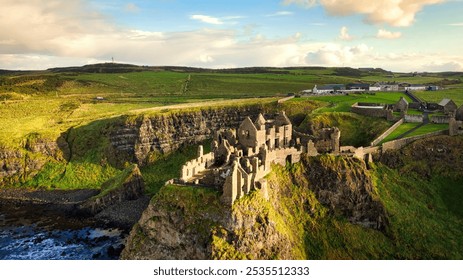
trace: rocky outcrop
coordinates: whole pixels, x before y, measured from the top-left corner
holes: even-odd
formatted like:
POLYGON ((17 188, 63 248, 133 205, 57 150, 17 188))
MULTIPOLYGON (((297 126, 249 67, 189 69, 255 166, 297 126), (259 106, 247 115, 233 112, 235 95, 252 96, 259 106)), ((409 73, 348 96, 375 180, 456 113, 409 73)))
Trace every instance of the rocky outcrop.
MULTIPOLYGON (((355 158, 337 157, 327 155, 320 157, 304 157, 303 164, 305 165, 304 172, 304 177, 308 179, 308 187, 315 193, 317 198, 321 203, 329 208, 332 213, 346 217, 352 223, 380 230, 385 230, 388 222, 386 213, 374 190, 372 180, 364 161, 359 160, 355 158)), ((303 185, 304 183, 298 178, 294 176, 293 180, 303 185)))
POLYGON ((210 259, 211 253, 210 244, 211 230, 214 224, 220 223, 225 216, 224 209, 220 204, 216 193, 208 190, 189 187, 165 186, 160 191, 153 199, 142 215, 138 223, 134 226, 126 243, 126 248, 121 255, 121 259, 210 259))
POLYGON ((40 136, 42 135, 35 133, 26 136, 26 137, 22 144, 22 147, 14 149, 15 148, 0 147, 0 186, 14 185, 21 181, 24 181, 36 175, 50 159, 57 160, 64 160, 68 154, 69 147, 65 139, 61 136, 56 140, 51 140, 40 136))
POLYGON ((261 106, 255 106, 251 106, 232 108, 207 109, 190 112, 182 112, 139 117, 134 120, 127 120, 118 127, 111 130, 109 134, 110 146, 109 154, 114 155, 110 157, 115 160, 117 165, 124 164, 123 160, 143 165, 149 162, 150 153, 167 153, 172 151, 185 144, 193 144, 198 143, 212 136, 213 132, 226 128, 237 127, 246 116, 255 117, 262 111, 261 106))
POLYGON ((0 148, 0 182, 5 178, 14 176, 15 175, 19 175, 23 173, 24 169, 24 156, 22 152, 17 150, 15 151, 4 148, 0 148))
POLYGON ((277 258, 286 259, 298 258, 293 254, 294 242, 284 233, 280 232, 269 207, 262 207, 261 203, 268 205, 261 197, 255 197, 252 203, 244 200, 236 202, 233 211, 220 203, 218 194, 212 190, 190 187, 168 186, 163 188, 146 209, 137 225, 134 226, 126 243, 126 248, 123 252, 121 258, 126 259, 265 259, 277 258))
POLYGON ((5 186, 17 184, 18 182, 23 181, 33 176, 44 166, 46 162, 46 158, 41 154, 35 154, 23 149, 17 150, 6 148, 0 148, 0 186, 5 186))
POLYGON ((446 177, 459 177, 463 176, 463 155, 461 151, 463 144, 463 136, 451 136, 441 135, 417 140, 402 148, 395 150, 388 150, 381 155, 380 162, 394 169, 398 169, 402 172, 413 172, 417 174, 422 178, 430 178, 434 175, 438 175, 446 177))
POLYGON ((388 220, 382 204, 376 199, 370 174, 364 163, 359 160, 341 157, 321 156, 313 158, 306 157, 290 171, 278 165, 273 166, 273 171, 268 177, 268 194, 264 195, 261 191, 255 191, 235 201, 231 209, 221 204, 219 199, 220 193, 205 188, 177 186, 165 186, 152 201, 131 233, 122 255, 123 259, 305 259, 310 258, 306 237, 315 225, 322 223, 321 218, 337 217, 365 227, 384 230, 388 220))
POLYGON ((92 214, 95 214, 115 204, 120 203, 125 201, 136 200, 144 196, 144 182, 138 166, 135 165, 123 171, 123 173, 111 179, 103 184, 101 193, 89 199, 80 205, 79 208, 82 211, 88 212, 92 214))

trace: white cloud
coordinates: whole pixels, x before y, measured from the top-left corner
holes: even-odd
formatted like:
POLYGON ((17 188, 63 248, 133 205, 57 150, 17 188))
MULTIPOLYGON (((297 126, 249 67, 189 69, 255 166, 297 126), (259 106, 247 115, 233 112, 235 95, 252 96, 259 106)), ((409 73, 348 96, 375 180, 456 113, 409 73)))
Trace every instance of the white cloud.
POLYGON ((201 54, 198 59, 199 62, 204 63, 209 63, 214 62, 214 58, 207 54, 201 54))
POLYGON ((338 66, 349 66, 358 67, 364 65, 364 61, 368 61, 367 57, 371 51, 371 48, 364 44, 359 45, 351 47, 347 46, 343 46, 336 44, 327 44, 314 52, 309 52, 306 59, 307 63, 311 65, 338 66))
MULTIPOLYGON (((354 14, 364 14, 366 22, 374 24, 382 23, 386 23, 392 26, 410 26, 415 20, 416 14, 422 10, 424 6, 442 3, 449 0, 392 0, 388 1, 384 0, 380 1, 362 0, 318 0, 318 1, 330 15, 339 16, 346 16, 354 14)), ((314 6, 317 1, 315 0, 284 0, 282 4, 296 4, 308 8, 314 6)))
POLYGON ((459 22, 461 23, 453 23, 447 25, 451 26, 463 26, 463 22, 459 22))
POLYGON ((268 14, 267 17, 271 17, 284 16, 289 16, 294 14, 293 12, 287 11, 279 11, 277 12, 272 14, 268 14))
POLYGON ((343 26, 340 30, 340 32, 339 39, 349 41, 347 40, 352 40, 353 38, 353 37, 349 35, 348 30, 349 29, 345 26, 343 26))
POLYGON ((400 32, 393 32, 383 29, 379 29, 377 33, 376 37, 382 39, 397 39, 401 37, 402 35, 402 33, 400 32))
POLYGON ((221 18, 224 20, 229 20, 242 19, 246 17, 243 16, 228 16, 221 18))
POLYGON ((219 25, 223 24, 223 21, 218 18, 210 16, 204 15, 194 15, 190 16, 190 19, 197 20, 198 20, 202 22, 210 24, 219 25))
POLYGON ((318 0, 283 0, 283 4, 286 5, 295 4, 306 8, 310 8, 316 5, 317 1, 318 0))

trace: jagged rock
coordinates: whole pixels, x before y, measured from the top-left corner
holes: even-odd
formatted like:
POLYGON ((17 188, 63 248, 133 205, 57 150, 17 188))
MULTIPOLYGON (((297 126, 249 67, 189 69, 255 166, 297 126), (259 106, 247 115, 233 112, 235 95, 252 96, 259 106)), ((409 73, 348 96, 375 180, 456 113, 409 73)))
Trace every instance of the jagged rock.
POLYGON ((352 223, 375 229, 384 230, 387 226, 387 216, 383 206, 379 201, 374 191, 371 177, 364 162, 355 158, 335 157, 327 155, 320 157, 305 157, 303 163, 305 166, 304 173, 309 182, 308 186, 316 195, 318 200, 329 208, 332 212, 344 216, 352 223))

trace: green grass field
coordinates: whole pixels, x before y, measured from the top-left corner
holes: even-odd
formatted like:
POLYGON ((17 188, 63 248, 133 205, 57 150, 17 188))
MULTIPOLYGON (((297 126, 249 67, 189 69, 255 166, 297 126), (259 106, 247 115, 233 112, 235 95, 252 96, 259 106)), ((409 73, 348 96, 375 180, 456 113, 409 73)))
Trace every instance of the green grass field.
MULTIPOLYGON (((448 124, 435 124, 429 123, 406 135, 405 137, 411 137, 425 134, 442 130, 448 129, 448 124)), ((396 129, 379 144, 381 144, 389 141, 396 140, 399 136, 412 129, 420 125, 420 123, 405 123, 401 125, 396 129)))
POLYGON ((411 133, 407 135, 407 137, 411 137, 425 134, 442 130, 445 130, 449 128, 449 125, 447 124, 434 124, 430 123, 423 126, 411 133))
POLYGON ((401 135, 406 132, 420 125, 420 123, 404 123, 398 127, 382 141, 381 142, 380 144, 383 143, 394 140, 401 135))
POLYGON ((395 103, 402 97, 406 98, 410 103, 411 101, 408 96, 400 92, 378 92, 373 95, 365 94, 354 94, 335 96, 306 97, 309 99, 324 102, 328 104, 324 107, 316 111, 319 112, 350 112, 351 107, 354 103, 359 102, 370 103, 391 104, 395 103))
POLYGON ((459 88, 457 88, 447 89, 439 91, 434 91, 416 92, 415 94, 419 97, 427 101, 432 102, 439 103, 442 99, 447 98, 451 99, 459 106, 463 105, 463 87, 459 88))

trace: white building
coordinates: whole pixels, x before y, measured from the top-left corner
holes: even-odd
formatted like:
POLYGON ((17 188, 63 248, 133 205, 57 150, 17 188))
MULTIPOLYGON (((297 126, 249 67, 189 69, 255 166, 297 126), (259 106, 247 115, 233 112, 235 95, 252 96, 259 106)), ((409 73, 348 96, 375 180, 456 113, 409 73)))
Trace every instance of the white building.
POLYGON ((414 84, 407 86, 406 85, 405 90, 412 91, 422 91, 426 90, 426 86, 424 85, 415 84, 413 85, 414 84))

